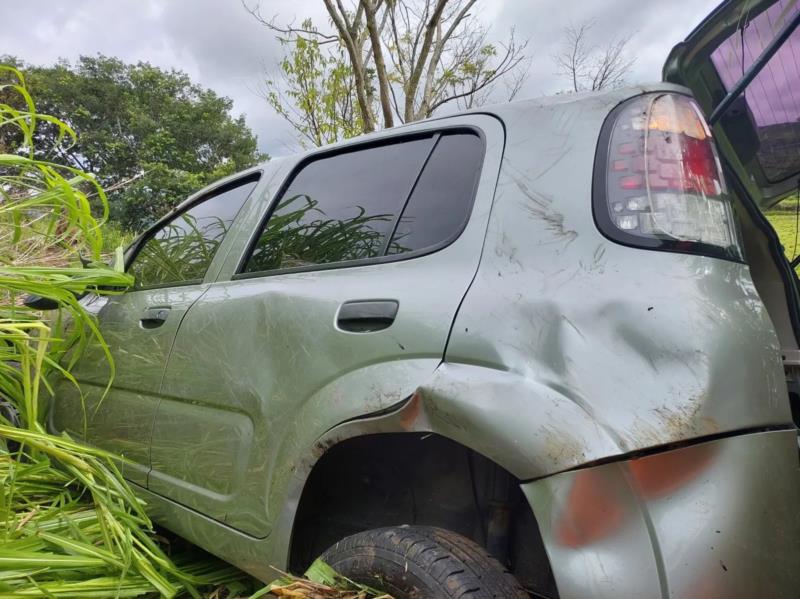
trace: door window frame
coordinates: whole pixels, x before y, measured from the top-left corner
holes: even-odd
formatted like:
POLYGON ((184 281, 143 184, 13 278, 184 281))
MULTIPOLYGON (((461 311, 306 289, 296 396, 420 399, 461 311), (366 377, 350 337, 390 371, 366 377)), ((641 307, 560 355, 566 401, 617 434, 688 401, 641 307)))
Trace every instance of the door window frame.
POLYGON ((258 221, 230 280, 240 280, 296 273, 320 271, 396 262, 413 259, 440 251, 454 242, 459 238, 469 223, 486 161, 487 140, 483 131, 477 126, 470 124, 454 124, 384 136, 376 139, 316 150, 305 155, 293 166, 272 198, 268 210, 258 221), (244 271, 265 228, 284 194, 298 174, 310 163, 343 154, 363 151, 382 146, 399 144, 418 139, 432 138, 432 145, 415 177, 414 182, 401 204, 398 214, 394 218, 389 236, 383 247, 384 252, 415 189, 417 183, 435 150, 438 140, 445 134, 458 132, 474 134, 479 140, 481 144, 480 172, 475 181, 465 217, 456 231, 447 238, 435 244, 408 252, 397 254, 383 254, 378 256, 295 267, 281 268, 263 271, 249 272, 244 271))
POLYGON ((262 178, 263 169, 249 170, 244 174, 237 174, 235 178, 222 180, 196 192, 175 208, 164 215, 134 240, 125 251, 124 267, 126 273, 148 241, 166 225, 200 204, 232 189, 254 181, 256 185, 244 201, 231 222, 231 226, 224 236, 222 242, 209 263, 203 278, 186 280, 146 286, 129 288, 126 293, 158 289, 189 286, 202 284, 210 271, 213 264, 221 253, 220 250, 228 238, 244 207, 256 193, 262 178))

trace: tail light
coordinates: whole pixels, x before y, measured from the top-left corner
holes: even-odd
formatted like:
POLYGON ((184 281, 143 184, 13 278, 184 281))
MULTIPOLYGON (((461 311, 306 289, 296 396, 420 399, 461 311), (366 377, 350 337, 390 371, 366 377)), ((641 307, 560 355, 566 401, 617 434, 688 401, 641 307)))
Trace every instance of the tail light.
POLYGON ((595 219, 602 232, 613 240, 630 246, 707 255, 741 261, 742 257, 737 226, 716 150, 710 131, 698 107, 691 98, 676 93, 640 95, 615 109, 604 126, 595 169, 595 219))

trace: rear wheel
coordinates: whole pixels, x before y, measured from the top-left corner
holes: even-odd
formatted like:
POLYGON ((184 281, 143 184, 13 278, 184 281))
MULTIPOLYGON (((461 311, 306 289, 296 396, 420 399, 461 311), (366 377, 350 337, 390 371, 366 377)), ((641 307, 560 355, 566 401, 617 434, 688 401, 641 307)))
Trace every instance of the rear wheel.
POLYGON ((419 526, 402 526, 370 530, 350 536, 330 547, 321 557, 338 572, 354 581, 392 595, 397 599, 449 598, 492 599, 527 599, 528 595, 510 573, 481 547, 461 535, 439 528, 419 526))

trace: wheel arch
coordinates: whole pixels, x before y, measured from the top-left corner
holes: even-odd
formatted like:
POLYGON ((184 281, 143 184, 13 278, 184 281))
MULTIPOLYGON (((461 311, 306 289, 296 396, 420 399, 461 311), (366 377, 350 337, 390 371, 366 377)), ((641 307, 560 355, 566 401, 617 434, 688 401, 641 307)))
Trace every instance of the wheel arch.
MULTIPOLYGON (((365 455, 382 455, 394 463, 404 463, 398 456, 424 440, 447 449, 453 457, 459 452, 480 462, 485 482, 489 470, 509 477, 518 493, 520 482, 562 471, 620 450, 586 410, 562 392, 517 374, 474 365, 442 364, 426 384, 421 386, 411 395, 382 411, 351 419, 329 429, 292 466, 292 475, 273 532, 274 563, 296 566, 298 534, 308 508, 308 494, 317 492, 319 473, 333 460, 348 461, 347 452, 355 447, 365 455)), ((478 532, 466 530, 475 523, 464 522, 460 533, 484 544, 478 532)), ((374 522, 378 525, 406 523, 390 519, 409 515, 401 510, 396 514, 385 513, 387 520, 374 522)), ((538 536, 538 530, 532 510, 523 497, 524 504, 538 536)), ((549 564, 542 548, 533 561, 545 561, 549 576, 549 564)), ((441 521, 428 521, 424 524, 443 525, 441 521)), ((488 530, 490 520, 484 519, 482 526, 488 530)), ((418 455, 420 450, 415 448, 410 455, 418 455)), ((430 484, 425 492, 432 493, 430 484)))

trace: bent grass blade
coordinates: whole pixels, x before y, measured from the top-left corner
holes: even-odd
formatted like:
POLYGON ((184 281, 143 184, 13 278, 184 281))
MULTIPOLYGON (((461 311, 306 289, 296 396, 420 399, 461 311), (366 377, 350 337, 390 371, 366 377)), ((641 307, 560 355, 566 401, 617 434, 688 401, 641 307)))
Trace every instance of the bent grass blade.
POLYGON ((50 377, 62 376, 75 385, 79 384, 68 372, 89 342, 99 343, 113 367, 110 352, 103 341, 93 316, 86 312, 76 297, 88 292, 115 294, 132 285, 131 276, 100 263, 103 223, 109 212, 105 192, 89 174, 35 158, 36 128, 45 125, 58 128, 57 144, 74 144, 76 135, 69 126, 51 116, 38 114, 21 72, 0 64, 0 134, 17 142, 0 155, 0 400, 19 414, 18 427, 7 409, 0 411, 0 597, 75 597, 200 596, 200 587, 213 588, 249 580, 243 573, 211 557, 168 556, 155 541, 151 521, 114 464, 118 457, 66 437, 49 434, 44 425, 45 403, 59 400, 51 395, 50 377), (61 307, 53 319, 45 320, 40 313, 20 305, 20 299, 29 293, 57 301, 61 307), (80 266, 80 252, 86 252, 93 260, 89 267, 80 266))

